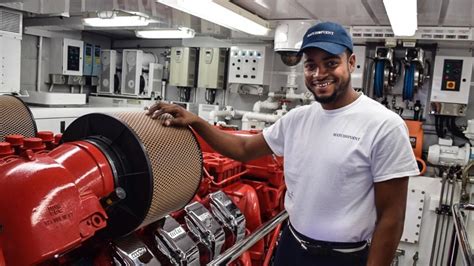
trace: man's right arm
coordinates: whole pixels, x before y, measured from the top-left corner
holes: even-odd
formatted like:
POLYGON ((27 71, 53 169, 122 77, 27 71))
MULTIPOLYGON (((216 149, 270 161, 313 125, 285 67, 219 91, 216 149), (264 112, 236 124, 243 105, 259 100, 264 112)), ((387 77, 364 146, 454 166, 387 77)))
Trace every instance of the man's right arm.
POLYGON ((253 136, 242 136, 226 133, 214 127, 196 115, 189 112, 180 106, 160 102, 153 105, 148 108, 147 113, 150 117, 155 119, 166 113, 172 116, 164 121, 164 126, 190 126, 214 149, 218 152, 223 155, 239 161, 247 161, 266 155, 272 154, 272 151, 261 133, 253 136))

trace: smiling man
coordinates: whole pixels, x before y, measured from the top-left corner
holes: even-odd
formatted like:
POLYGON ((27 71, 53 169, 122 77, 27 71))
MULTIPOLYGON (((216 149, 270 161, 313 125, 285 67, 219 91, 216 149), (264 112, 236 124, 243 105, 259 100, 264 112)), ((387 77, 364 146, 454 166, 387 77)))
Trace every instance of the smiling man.
POLYGON ((322 265, 327 266, 390 265, 402 233, 405 213, 408 177, 420 174, 410 145, 406 126, 402 119, 375 101, 357 92, 352 88, 350 76, 354 69, 356 60, 351 39, 343 27, 332 22, 324 22, 311 27, 304 36, 300 53, 304 55, 304 74, 306 87, 313 93, 317 102, 292 110, 262 133, 251 137, 244 137, 228 134, 216 129, 203 120, 178 106, 161 103, 149 107, 148 114, 156 118, 165 112, 174 117, 164 122, 168 126, 190 126, 216 150, 222 154, 237 160, 246 161, 273 153, 284 157, 284 167, 287 190, 285 197, 285 207, 289 214, 289 224, 283 231, 275 256, 275 265, 322 265))

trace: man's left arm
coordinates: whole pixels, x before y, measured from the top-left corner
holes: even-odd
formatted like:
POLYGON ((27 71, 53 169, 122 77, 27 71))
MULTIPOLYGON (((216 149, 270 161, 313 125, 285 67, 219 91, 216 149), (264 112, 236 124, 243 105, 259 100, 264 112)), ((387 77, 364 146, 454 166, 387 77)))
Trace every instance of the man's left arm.
POLYGON ((377 220, 375 230, 371 242, 367 266, 382 266, 391 264, 403 232, 407 196, 408 182, 408 177, 403 177, 374 183, 375 202, 377 214, 377 220))

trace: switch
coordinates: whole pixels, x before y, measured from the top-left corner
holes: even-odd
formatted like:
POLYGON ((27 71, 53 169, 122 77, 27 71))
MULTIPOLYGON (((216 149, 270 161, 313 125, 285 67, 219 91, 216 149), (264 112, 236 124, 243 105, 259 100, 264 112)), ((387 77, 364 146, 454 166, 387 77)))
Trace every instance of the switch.
POLYGON ((447 89, 455 89, 455 83, 456 85, 455 81, 447 81, 446 86, 447 89))

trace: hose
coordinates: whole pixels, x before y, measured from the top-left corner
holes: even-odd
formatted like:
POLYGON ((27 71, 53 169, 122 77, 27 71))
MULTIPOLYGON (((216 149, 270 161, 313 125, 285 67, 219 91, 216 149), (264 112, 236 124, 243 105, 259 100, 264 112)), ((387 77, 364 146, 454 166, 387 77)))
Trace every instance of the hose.
POLYGON ((414 92, 414 76, 416 69, 416 65, 417 64, 414 63, 410 64, 405 74, 403 88, 403 100, 413 100, 414 92))
POLYGON ((385 61, 381 60, 377 61, 376 60, 374 79, 374 93, 377 98, 383 97, 384 81, 384 75, 385 65, 385 61))

